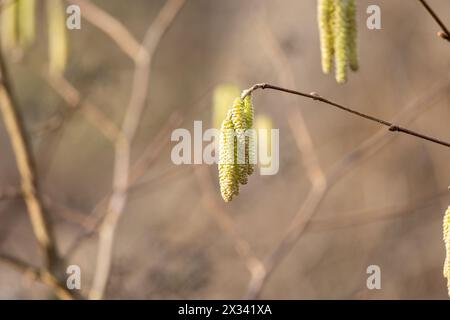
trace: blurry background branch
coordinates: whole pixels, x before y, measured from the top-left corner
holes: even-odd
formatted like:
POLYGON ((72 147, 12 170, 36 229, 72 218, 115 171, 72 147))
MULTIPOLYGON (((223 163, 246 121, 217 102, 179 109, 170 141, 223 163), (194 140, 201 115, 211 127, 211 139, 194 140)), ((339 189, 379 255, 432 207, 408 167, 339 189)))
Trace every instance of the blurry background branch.
POLYGON ((67 300, 71 300, 75 298, 74 294, 69 290, 67 288, 64 282, 62 282, 56 278, 53 274, 46 269, 34 267, 28 263, 7 254, 0 253, 0 261, 4 262, 24 275, 30 277, 39 281, 51 288, 54 291, 55 295, 61 299, 67 300))
POLYGON ((135 60, 139 59, 139 51, 141 51, 141 45, 120 21, 113 17, 90 1, 88 0, 68 0, 68 2, 79 6, 83 17, 93 25, 109 36, 117 45, 130 59, 135 60))
MULTIPOLYGON (((266 272, 263 276, 251 279, 246 296, 249 299, 254 299, 259 297, 269 277, 294 246, 300 238, 312 219, 318 211, 320 205, 331 188, 339 182, 342 178, 383 147, 391 140, 387 134, 386 130, 381 130, 365 141, 335 164, 332 170, 326 174, 326 178, 327 184, 312 188, 282 238, 272 251, 267 255, 264 261, 266 272)), ((449 82, 444 84, 436 84, 426 93, 421 97, 404 107, 395 117, 393 121, 401 121, 406 124, 411 121, 419 114, 432 105, 445 98, 449 91, 450 87, 449 82)))
MULTIPOLYGON (((21 178, 21 187, 22 195, 26 205, 35 237, 43 254, 44 258, 43 274, 52 276, 56 281, 66 271, 61 271, 65 267, 59 255, 53 231, 42 201, 35 169, 33 156, 26 135, 20 113, 15 100, 12 96, 12 89, 5 63, 2 53, 0 51, 0 109, 16 160, 16 164, 21 178)), ((68 298, 65 295, 60 298, 68 298)))
MULTIPOLYGON (((205 95, 209 99, 211 91, 208 87, 227 80, 234 83, 253 83, 264 78, 288 88, 307 87, 314 82, 314 89, 355 103, 371 113, 388 114, 393 108, 386 106, 404 106, 403 99, 418 92, 429 92, 401 112, 397 121, 407 122, 426 109, 423 126, 445 135, 445 124, 438 121, 446 117, 449 85, 429 87, 429 82, 442 79, 448 69, 438 41, 422 50, 405 50, 417 37, 427 37, 404 23, 379 39, 363 55, 374 61, 380 57, 378 50, 394 49, 398 56, 369 64, 339 91, 321 76, 317 59, 316 26, 310 15, 301 15, 305 22, 299 29, 298 13, 316 8, 307 2, 291 1, 292 8, 283 9, 274 1, 265 1, 264 5, 277 7, 277 15, 258 16, 259 1, 191 2, 182 18, 196 23, 187 23, 171 35, 178 41, 161 54, 150 75, 153 54, 165 30, 184 1, 168 1, 140 43, 130 30, 145 30, 159 4, 145 1, 129 11, 124 1, 65 0, 80 6, 84 19, 106 35, 121 52, 98 57, 99 50, 85 50, 84 44, 94 42, 99 49, 110 44, 100 36, 91 32, 72 33, 75 53, 80 48, 86 51, 74 57, 66 74, 41 74, 64 102, 65 109, 53 111, 53 102, 33 80, 33 63, 40 62, 31 50, 14 55, 14 61, 20 60, 30 73, 23 76, 24 67, 19 64, 13 66, 27 122, 38 121, 37 125, 31 123, 30 135, 33 143, 46 144, 64 127, 65 139, 57 151, 40 150, 37 169, 43 186, 39 200, 58 224, 58 247, 63 250, 62 260, 73 261, 83 268, 83 279, 95 279, 89 297, 235 297, 247 289, 247 297, 355 296, 339 286, 338 294, 332 288, 337 287, 331 280, 322 285, 323 273, 334 272, 344 279, 348 268, 339 274, 339 264, 361 262, 356 254, 348 259, 348 245, 354 245, 372 259, 370 243, 362 236, 358 227, 376 228, 377 246, 381 250, 395 243, 402 250, 402 259, 418 257, 420 265, 411 260, 392 288, 383 290, 382 297, 399 297, 401 295, 416 298, 440 294, 440 289, 431 291, 442 249, 426 242, 426 249, 420 250, 420 240, 408 251, 412 237, 408 237, 414 226, 421 230, 410 235, 437 239, 437 216, 431 216, 446 194, 432 188, 447 180, 444 158, 429 144, 422 146, 414 140, 401 138, 394 151, 380 149, 393 139, 382 130, 347 155, 349 145, 361 141, 371 129, 358 127, 350 116, 336 121, 321 110, 300 109, 305 102, 291 95, 281 95, 280 100, 271 100, 271 94, 257 105, 282 120, 283 140, 290 144, 282 153, 280 172, 276 177, 253 179, 242 196, 247 197, 228 206, 219 201, 211 171, 204 166, 175 166, 166 156, 171 130, 186 125, 210 112, 193 108, 201 102, 186 103, 186 96, 207 89, 205 95), (86 139, 85 125, 75 115, 80 114, 114 147, 114 182, 109 181, 109 157, 105 156, 111 150, 103 139, 86 139), (214 228, 209 228, 209 220, 195 215, 197 205, 212 217, 238 254, 228 254, 226 244, 214 228), (127 57, 135 64, 128 105, 122 108, 122 89, 129 86, 129 66, 120 59, 127 57), (157 79, 151 92, 155 107, 149 117, 144 113, 151 78, 157 79), (151 132, 151 142, 137 140, 136 130, 141 122, 151 132), (361 170, 356 179, 350 173, 367 158, 377 156, 369 170, 361 170), (412 290, 407 277, 417 276, 416 269, 434 276, 421 277, 422 283, 412 290), (119 219, 132 201, 132 218, 123 221, 123 230, 116 235, 119 219), (383 190, 366 190, 368 180, 377 175, 383 190), (384 232, 402 225, 402 233, 387 241, 384 232), (422 181, 419 170, 428 176, 439 170, 438 181, 422 181), (53 167, 47 178, 42 167, 52 160, 61 165, 53 167), (113 121, 118 111, 126 109, 120 126, 113 121), (307 249, 298 240, 308 233, 320 233, 318 236, 308 234, 307 249), (404 167, 418 160, 421 169, 404 167), (430 110, 432 103, 441 102, 442 109, 430 110), (333 241, 331 255, 322 247, 333 241), (395 159, 376 161, 393 152, 395 159), (328 204, 337 209, 325 217, 328 204), (95 252, 95 236, 100 235, 98 252, 95 252), (83 148, 81 152, 66 152, 74 146, 83 148), (421 66, 416 59, 429 59, 431 62, 421 66), (131 159, 131 145, 140 146, 131 159), (92 96, 83 91, 87 86, 96 92, 92 96), (262 49, 270 59, 253 51, 262 49), (395 69, 390 78, 380 75, 395 69), (245 270, 251 272, 247 287, 245 270), (423 221, 433 226, 426 231, 423 221), (92 262, 97 254, 97 271, 92 262), (388 170, 396 170, 395 180, 388 170), (191 286, 195 292, 182 292, 191 286), (263 18, 256 24, 252 17, 263 18), (339 181, 340 187, 329 193, 339 181), (151 213, 144 216, 151 203, 151 213), (307 281, 315 281, 309 289, 307 281), (315 217, 323 210, 324 217, 315 217), (335 164, 330 171, 326 165, 335 164)), ((7 252, 19 252, 33 262, 33 247, 24 245, 28 235, 14 206, 21 205, 22 191, 14 182, 7 181, 11 169, 8 157, 2 157, 2 178, 6 186, 0 186, 0 241, 7 252)), ((24 279, 32 278, 49 286, 61 298, 73 298, 66 286, 46 270, 7 254, 0 254, 0 260, 19 271, 24 279)), ((385 4, 393 21, 409 14, 416 20, 425 13, 388 3, 385 4)), ((4 271, 0 295, 9 294, 16 287, 3 280, 11 275, 4 271)), ((12 294, 21 297, 39 297, 39 287, 37 291, 22 290, 12 294)), ((380 260, 394 268, 393 258, 385 253, 380 260)), ((0 1, 0 9, 15 0, 0 1)), ((428 34, 435 24, 426 25, 428 34)), ((445 25, 440 35, 446 39, 445 25)))
POLYGON ((121 129, 123 136, 116 140, 115 145, 115 160, 113 176, 113 190, 107 206, 106 213, 99 230, 99 240, 96 267, 92 288, 90 294, 90 298, 99 299, 103 297, 110 271, 115 230, 120 217, 126 205, 128 196, 127 192, 130 178, 130 168, 131 146, 143 112, 148 93, 150 70, 153 57, 161 38, 167 30, 178 13, 184 4, 184 0, 168 0, 160 11, 155 19, 148 28, 141 46, 135 56, 135 67, 130 100, 125 112, 124 118, 121 129))

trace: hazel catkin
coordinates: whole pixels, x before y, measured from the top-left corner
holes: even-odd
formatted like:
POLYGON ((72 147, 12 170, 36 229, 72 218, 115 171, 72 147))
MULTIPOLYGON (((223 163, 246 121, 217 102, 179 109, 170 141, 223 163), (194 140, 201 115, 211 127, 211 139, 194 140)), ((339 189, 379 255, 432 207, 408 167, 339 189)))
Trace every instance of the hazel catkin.
POLYGON ((347 81, 348 71, 349 67, 353 71, 358 70, 359 66, 358 62, 357 45, 356 11, 355 0, 318 0, 318 23, 320 36, 322 69, 325 74, 330 73, 334 62, 335 72, 335 78, 338 83, 344 83, 347 81))
POLYGON ((239 194, 239 184, 243 185, 247 184, 249 175, 253 173, 255 158, 255 140, 252 130, 254 113, 251 96, 247 95, 244 99, 236 98, 221 126, 219 146, 219 180, 221 195, 225 202, 231 201, 234 196, 239 194))
POLYGON ((443 225, 443 239, 445 244, 446 254, 445 263, 444 261, 443 276, 447 278, 447 282, 448 294, 450 298, 450 207, 449 207, 446 212, 444 216, 443 225))

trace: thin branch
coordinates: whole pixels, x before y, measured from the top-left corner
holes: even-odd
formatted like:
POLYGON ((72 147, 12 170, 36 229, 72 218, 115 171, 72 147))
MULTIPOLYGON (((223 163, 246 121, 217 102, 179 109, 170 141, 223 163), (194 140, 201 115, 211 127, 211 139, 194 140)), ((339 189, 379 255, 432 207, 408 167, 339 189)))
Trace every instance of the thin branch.
POLYGON ((68 2, 79 6, 83 17, 93 25, 109 36, 117 45, 130 59, 134 60, 138 57, 138 53, 141 49, 141 45, 139 43, 123 24, 115 18, 104 11, 93 3, 87 0, 68 0, 68 2))
POLYGON ((257 278, 264 274, 265 274, 265 269, 261 260, 253 253, 250 245, 238 232, 234 221, 219 203, 213 191, 215 187, 213 185, 206 169, 199 166, 194 166, 194 171, 196 179, 201 190, 201 201, 203 206, 214 219, 218 225, 228 236, 233 242, 235 250, 241 259, 242 259, 251 275, 252 278, 257 278))
POLYGON ((130 149, 141 118, 148 92, 150 69, 152 60, 157 47, 161 39, 184 4, 185 0, 168 0, 148 29, 140 49, 137 53, 135 60, 135 69, 130 100, 126 110, 125 115, 121 129, 123 136, 115 142, 115 160, 113 176, 113 192, 109 201, 106 215, 100 227, 99 238, 99 245, 97 255, 97 263, 90 295, 91 299, 102 299, 110 273, 114 236, 117 224, 127 202, 128 195, 127 192, 130 176, 130 149))
MULTIPOLYGON (((165 146, 170 142, 170 140, 163 138, 168 136, 173 129, 179 127, 182 121, 182 118, 176 110, 175 112, 171 114, 165 124, 148 145, 145 150, 135 163, 132 166, 130 170, 130 176, 127 189, 127 192, 132 192, 137 189, 142 188, 144 185, 152 183, 164 177, 164 175, 160 175, 147 181, 143 182, 143 185, 137 183, 140 178, 145 174, 152 165, 156 159, 156 156, 160 154, 165 146)), ((98 230, 106 215, 100 215, 95 213, 100 212, 108 205, 108 198, 112 196, 112 191, 110 191, 102 197, 102 198, 96 205, 89 217, 90 223, 90 227, 78 234, 68 247, 64 256, 68 258, 75 253, 83 242, 93 236, 98 230)))
POLYGON ((117 140, 121 133, 114 122, 103 113, 99 108, 88 101, 82 101, 79 91, 63 76, 58 74, 51 74, 45 73, 45 78, 54 90, 66 103, 72 110, 80 110, 87 120, 109 140, 113 142, 117 140))
POLYGON ((375 223, 382 221, 406 217, 413 214, 418 210, 423 210, 431 206, 436 205, 437 201, 443 198, 449 198, 449 193, 447 189, 445 191, 431 196, 402 205, 397 205, 379 208, 371 208, 344 213, 336 213, 336 217, 331 218, 315 219, 311 221, 307 231, 315 233, 318 232, 326 232, 349 228, 357 227, 375 223))
MULTIPOLYGON (((259 297, 270 276, 281 262, 289 253, 300 238, 310 222, 319 209, 320 205, 331 188, 358 165, 377 152, 389 142, 388 136, 385 130, 381 130, 361 144, 337 163, 326 175, 327 186, 314 185, 301 207, 292 221, 287 231, 277 245, 266 258, 264 262, 266 273, 251 279, 247 289, 246 299, 255 299, 259 297)), ((415 116, 426 108, 440 100, 443 96, 449 92, 450 87, 448 83, 432 87, 427 94, 421 97, 405 107, 396 115, 395 120, 401 120, 404 122, 412 121, 415 116)))
POLYGON ((428 4, 425 0, 418 0, 425 8, 428 12, 442 29, 442 31, 438 32, 438 36, 450 42, 450 31, 438 16, 435 12, 428 4))
POLYGON ((39 281, 51 288, 59 298, 66 300, 72 300, 75 298, 73 294, 67 288, 64 283, 61 283, 53 274, 49 272, 30 265, 26 262, 19 259, 6 254, 0 253, 0 260, 23 274, 39 281))
MULTIPOLYGON (((325 184, 325 174, 322 169, 315 149, 312 140, 310 132, 308 128, 298 101, 298 99, 292 99, 291 103, 295 105, 289 108, 289 113, 288 117, 289 125, 296 141, 298 147, 301 152, 302 161, 309 179, 312 184, 325 184)), ((263 15, 259 20, 260 27, 258 28, 261 32, 262 40, 262 44, 266 49, 270 57, 270 61, 274 62, 274 69, 278 71, 280 77, 282 82, 289 86, 294 87, 296 82, 294 72, 287 56, 267 23, 267 9, 263 5, 263 15)))
POLYGON ((309 94, 290 89, 288 89, 273 85, 264 83, 260 84, 257 84, 248 89, 243 92, 242 98, 250 94, 254 91, 258 89, 270 89, 288 93, 301 96, 330 105, 339 109, 365 119, 375 122, 384 126, 388 127, 389 131, 403 133, 438 144, 448 147, 450 147, 450 143, 433 137, 428 136, 406 128, 400 126, 390 122, 370 115, 365 113, 360 112, 337 103, 322 97, 316 93, 309 94))
POLYGON ((3 57, 0 52, 0 71, 1 77, 0 82, 0 108, 8 135, 12 146, 21 180, 21 187, 23 195, 28 211, 35 236, 44 255, 45 265, 51 271, 58 262, 58 255, 55 243, 55 239, 42 203, 41 197, 36 177, 34 162, 29 144, 27 140, 20 113, 12 97, 10 83, 3 57))
POLYGON ((23 198, 25 202, 30 219, 33 231, 44 257, 44 267, 39 270, 39 278, 44 282, 51 283, 54 288, 57 295, 64 299, 77 297, 65 289, 62 289, 58 278, 60 269, 63 265, 63 261, 58 252, 54 235, 47 213, 44 208, 42 197, 40 192, 35 169, 33 156, 28 142, 20 113, 16 102, 13 98, 11 84, 4 59, 0 51, 0 109, 16 160, 16 164, 21 178, 21 189, 23 198))

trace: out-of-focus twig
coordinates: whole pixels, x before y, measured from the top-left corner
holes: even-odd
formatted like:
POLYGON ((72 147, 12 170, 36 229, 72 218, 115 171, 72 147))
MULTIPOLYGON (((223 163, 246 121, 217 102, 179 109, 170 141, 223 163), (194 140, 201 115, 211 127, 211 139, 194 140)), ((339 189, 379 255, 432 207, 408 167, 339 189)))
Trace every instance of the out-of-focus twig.
POLYGON ((52 231, 42 203, 40 192, 38 187, 32 154, 29 146, 18 109, 12 97, 10 84, 5 63, 2 56, 0 54, 0 110, 2 114, 5 125, 14 153, 18 170, 21 177, 21 187, 35 235, 40 246, 43 251, 45 260, 45 264, 47 268, 52 269, 54 264, 57 260, 58 256, 52 231))
POLYGON ((51 273, 46 270, 35 267, 19 259, 6 254, 0 253, 0 261, 1 261, 9 265, 26 276, 29 276, 41 282, 49 287, 54 291, 56 295, 62 299, 69 300, 75 299, 73 295, 67 288, 64 283, 62 283, 51 273))
POLYGON ((424 209, 433 205, 436 205, 436 201, 442 198, 449 197, 448 190, 431 196, 424 199, 416 200, 410 203, 403 205, 398 205, 379 208, 370 208, 362 210, 357 210, 343 214, 336 213, 336 217, 331 218, 315 219, 311 220, 307 232, 326 232, 355 227, 363 226, 382 221, 405 217, 413 213, 418 210, 424 209))
POLYGON ((88 101, 82 101, 80 93, 66 78, 59 74, 46 74, 45 77, 54 90, 66 103, 69 107, 75 110, 79 109, 82 113, 92 124, 97 129, 110 141, 115 142, 121 134, 120 130, 117 127, 112 120, 107 117, 100 109, 88 101))
POLYGON ((138 58, 141 48, 140 44, 122 23, 97 6, 89 0, 68 0, 68 2, 79 6, 83 17, 93 25, 109 36, 117 45, 130 59, 135 60, 138 58))
POLYGON ((209 177, 207 169, 199 165, 195 165, 194 168, 195 177, 201 190, 201 201, 203 206, 214 219, 218 225, 229 237, 233 241, 235 249, 239 256, 244 262, 252 278, 258 278, 265 274, 265 269, 263 264, 260 259, 253 254, 250 244, 244 239, 240 235, 236 229, 236 226, 233 220, 219 203, 218 199, 213 191, 215 188, 211 182, 211 178, 209 177))
MULTIPOLYGON (((17 166, 21 179, 21 190, 27 209, 30 218, 33 231, 44 257, 44 266, 39 272, 47 280, 50 276, 53 281, 59 282, 58 278, 63 262, 58 252, 54 235, 50 223, 49 219, 45 211, 37 179, 32 152, 29 146, 19 110, 17 106, 16 102, 13 98, 11 84, 4 59, 0 51, 0 109, 13 150, 15 157, 17 166)), ((58 289, 55 293, 60 294, 60 298, 69 298, 58 289)), ((72 298, 72 293, 68 295, 72 298)))
POLYGON ((438 36, 450 42, 450 31, 438 16, 435 12, 428 4, 426 1, 427 0, 418 0, 424 7, 427 11, 433 18, 440 27, 441 27, 442 31, 438 32, 438 36))
MULTIPOLYGON (((324 184, 326 184, 325 175, 321 167, 315 150, 312 142, 312 138, 303 116, 298 99, 290 99, 289 102, 294 105, 289 108, 288 118, 290 127, 300 152, 306 172, 313 186, 317 185, 319 187, 324 184)), ((296 83, 294 74, 288 58, 267 23, 267 16, 265 15, 260 20, 259 28, 262 38, 262 43, 266 49, 270 57, 270 61, 274 64, 274 69, 278 72, 281 79, 281 83, 285 83, 288 87, 295 87, 296 83)))
MULTIPOLYGON (((310 211, 314 211, 319 203, 319 199, 318 195, 322 194, 326 188, 327 180, 324 172, 321 167, 315 150, 312 141, 311 135, 304 119, 299 103, 290 98, 290 103, 294 106, 289 108, 289 113, 288 117, 289 125, 297 145, 301 153, 302 161, 311 184, 311 189, 306 200, 302 205, 298 212, 310 211)), ((294 75, 289 60, 266 21, 267 21, 265 8, 262 8, 265 14, 259 22, 259 28, 263 43, 270 57, 270 61, 274 64, 275 68, 279 73, 282 83, 286 83, 286 85, 294 87, 296 83, 294 75)), ((248 285, 247 298, 256 298, 262 289, 265 280, 268 276, 268 272, 271 272, 271 265, 264 264, 263 272, 253 274, 248 285)), ((295 223, 305 223, 300 221, 300 217, 296 216, 297 218, 292 221, 291 226, 295 223)))
POLYGON ((155 52, 160 40, 171 24, 173 20, 184 4, 184 0, 168 0, 160 11, 155 19, 148 28, 141 46, 135 56, 135 67, 130 100, 125 112, 123 123, 121 129, 122 134, 115 144, 115 161, 113 175, 113 190, 107 208, 105 217, 99 229, 99 241, 96 266, 92 287, 89 296, 93 299, 102 299, 109 276, 111 265, 112 251, 116 226, 127 202, 127 192, 130 176, 130 149, 141 118, 147 97, 151 63, 155 52))

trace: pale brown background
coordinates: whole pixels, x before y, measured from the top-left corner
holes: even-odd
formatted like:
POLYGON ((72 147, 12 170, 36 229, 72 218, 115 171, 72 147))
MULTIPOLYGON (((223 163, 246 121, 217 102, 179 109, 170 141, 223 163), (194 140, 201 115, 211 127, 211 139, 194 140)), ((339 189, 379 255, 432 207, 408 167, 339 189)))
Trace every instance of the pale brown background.
MULTIPOLYGON (((262 24, 271 31, 287 56, 298 89, 307 92, 314 91, 347 105, 389 120, 407 103, 426 93, 434 83, 447 81, 450 68, 450 45, 436 36, 439 27, 415 0, 358 1, 358 39, 361 69, 350 76, 348 84, 341 86, 321 72, 315 0, 249 1, 189 0, 161 42, 154 61, 147 107, 133 151, 136 157, 163 125, 174 110, 182 111, 184 128, 192 129, 194 120, 203 120, 209 125, 211 117, 211 93, 216 83, 234 83, 245 89, 258 81, 283 85, 284 71, 277 68, 262 24), (382 8, 382 30, 369 31, 365 26, 365 7, 376 3, 382 8)), ((410 137, 394 134, 392 141, 333 187, 314 219, 328 221, 326 231, 307 230, 294 249, 275 271, 260 297, 271 299, 388 299, 447 298, 446 282, 442 275, 444 248, 442 237, 442 216, 450 201, 446 191, 450 184, 449 149, 410 137), (366 290, 366 267, 372 264, 380 265, 382 272, 382 290, 366 290), (350 221, 362 215, 373 217, 362 224, 339 226, 340 218, 350 221), (405 207, 403 214, 390 218, 379 218, 387 211, 405 207)), ((142 182, 164 172, 172 173, 133 192, 117 231, 112 272, 105 297, 114 299, 199 298, 243 298, 250 274, 233 249, 233 241, 222 232, 200 201, 201 191, 190 166, 175 167, 169 158, 172 144, 168 143, 142 182)), ((294 100, 282 93, 257 91, 254 98, 256 111, 270 115, 280 132, 280 170, 276 176, 253 176, 232 204, 222 204, 233 217, 239 232, 262 258, 273 248, 285 231, 310 188, 286 115, 287 105, 299 102, 322 167, 326 172, 340 159, 380 129, 377 125, 301 98, 294 100)), ((110 189, 113 150, 104 138, 76 112, 65 123, 62 130, 31 136, 44 193, 57 202, 87 215, 110 189)), ((70 57, 66 76, 82 93, 118 122, 128 100, 133 65, 103 33, 83 20, 81 30, 70 32, 70 57)), ((45 61, 45 31, 39 29, 41 40, 18 61, 8 60, 28 132, 66 106, 41 76, 45 61)), ((40 258, 23 202, 18 199, 0 201, 0 249, 37 264, 40 258)), ((94 2, 123 22, 138 39, 164 2, 158 0, 104 1, 94 2)), ((46 287, 29 279, 0 263, 0 299, 53 298, 46 287)), ((449 140, 450 94, 427 108, 410 126, 419 131, 449 140)), ((0 188, 19 186, 19 179, 10 145, 2 121, 0 127, 0 188)), ((97 243, 95 237, 83 245, 70 262, 81 266, 83 290, 90 288, 97 243)), ((80 225, 72 218, 52 209, 51 216, 62 252, 80 229, 80 225)), ((450 5, 447 0, 429 0, 444 21, 450 24, 450 5)), ((219 200, 215 167, 210 167, 216 195, 219 200)))

